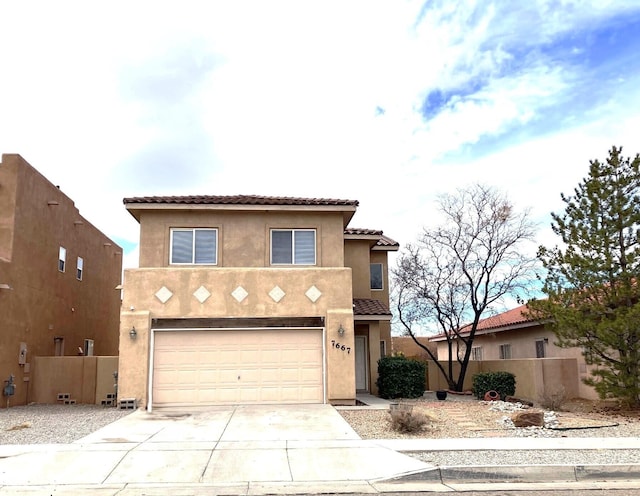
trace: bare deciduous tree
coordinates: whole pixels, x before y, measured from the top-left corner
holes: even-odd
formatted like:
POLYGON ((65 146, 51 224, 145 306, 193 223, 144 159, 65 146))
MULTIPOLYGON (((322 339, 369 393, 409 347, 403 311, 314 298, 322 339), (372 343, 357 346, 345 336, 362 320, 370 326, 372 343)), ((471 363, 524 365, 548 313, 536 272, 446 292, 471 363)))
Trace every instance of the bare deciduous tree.
POLYGON ((438 200, 439 211, 444 215, 444 223, 438 227, 424 230, 416 244, 407 246, 399 258, 393 273, 396 316, 402 328, 435 362, 452 390, 462 391, 464 381, 478 324, 483 315, 506 296, 520 297, 529 290, 536 265, 536 255, 528 256, 522 246, 533 239, 535 230, 527 211, 517 213, 509 199, 494 189, 479 184, 460 190, 454 195, 441 195, 438 200), (448 345, 448 368, 441 365, 433 352, 417 340, 416 331, 425 328, 443 335, 448 345), (454 360, 460 364, 458 376, 454 374, 454 360))

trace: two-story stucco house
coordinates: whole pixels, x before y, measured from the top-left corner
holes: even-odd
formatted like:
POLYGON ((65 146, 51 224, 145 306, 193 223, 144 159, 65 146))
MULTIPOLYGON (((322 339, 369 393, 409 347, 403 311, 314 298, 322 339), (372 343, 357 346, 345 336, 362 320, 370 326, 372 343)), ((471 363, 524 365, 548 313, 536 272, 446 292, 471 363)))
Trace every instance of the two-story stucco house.
POLYGON ((387 252, 398 250, 398 244, 378 231, 348 228, 359 202, 346 200, 253 196, 126 197, 125 206, 140 224, 140 268, 125 270, 120 336, 119 398, 135 399, 138 405, 148 408, 167 406, 182 407, 251 403, 315 403, 354 404, 357 390, 376 392, 377 361, 390 345, 390 321, 387 267, 387 252))
MULTIPOLYGON (((0 406, 25 405, 32 401, 36 357, 90 355, 118 355, 120 293, 114 289, 121 282, 122 266, 122 249, 81 215, 73 201, 18 154, 3 154, 0 164, 0 392, 0 406), (7 396, 3 387, 13 381, 12 394, 7 396)), ((86 375, 96 374, 96 361, 87 361, 86 375)))

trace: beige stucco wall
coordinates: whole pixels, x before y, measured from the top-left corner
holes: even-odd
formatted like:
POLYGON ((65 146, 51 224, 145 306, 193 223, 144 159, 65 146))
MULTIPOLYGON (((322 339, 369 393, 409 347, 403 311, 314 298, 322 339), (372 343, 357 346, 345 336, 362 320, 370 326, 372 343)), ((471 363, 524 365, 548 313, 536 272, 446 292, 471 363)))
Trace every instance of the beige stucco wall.
POLYGON ((144 211, 140 217, 140 267, 165 267, 169 265, 170 228, 218 228, 218 267, 270 267, 270 230, 279 228, 288 229, 316 229, 316 267, 344 267, 343 234, 343 215, 339 212, 298 212, 276 211, 261 212, 247 211, 237 212, 222 210, 199 210, 177 211, 144 211))
POLYGON ((50 404, 57 403, 58 393, 70 394, 70 398, 78 403, 89 404, 101 404, 101 401, 106 399, 108 393, 115 394, 114 380, 113 373, 118 367, 118 357, 114 356, 91 357, 34 357, 32 379, 30 386, 29 402, 43 404, 50 404))
MULTIPOLYGON (((353 276, 353 298, 374 298, 389 306, 387 251, 371 251, 372 240, 346 239, 344 248, 345 256, 345 266, 351 267, 353 276), (370 290, 370 263, 381 263, 383 267, 383 290, 370 290)), ((368 341, 370 368, 370 390, 373 394, 377 394, 377 387, 375 383, 377 378, 377 362, 381 355, 380 350, 380 341, 384 341, 387 354, 391 353, 392 348, 391 337, 391 326, 390 321, 375 321, 370 325, 371 333, 368 337, 368 341)), ((363 335, 368 334, 363 331, 363 335)))
MULTIPOLYGON (((499 360, 499 354, 500 344, 511 344, 512 359, 536 358, 535 340, 546 339, 545 348, 545 358, 567 358, 574 359, 577 367, 577 385, 567 384, 565 388, 577 397, 588 399, 597 399, 598 395, 592 387, 584 384, 583 380, 588 377, 591 367, 586 365, 584 358, 579 348, 561 348, 555 345, 555 334, 550 330, 540 325, 529 328, 477 335, 474 340, 474 347, 478 346, 482 347, 483 360, 499 360)), ((447 347, 446 342, 437 342, 439 360, 446 360, 447 354, 447 347)), ((550 377, 550 371, 545 377, 550 377)))
POLYGON ((370 279, 370 250, 371 240, 360 240, 348 239, 344 241, 345 266, 351 267, 353 272, 353 294, 354 298, 371 298, 370 279))
MULTIPOLYGON (((478 373, 502 371, 514 374, 516 381, 516 387, 515 396, 533 401, 540 401, 545 393, 553 393, 563 387, 568 398, 582 397, 579 391, 577 361, 573 358, 559 358, 537 359, 488 360, 475 362, 470 360, 465 378, 463 389, 468 391, 472 390, 473 376, 478 373)), ((429 390, 448 389, 447 382, 433 361, 429 361, 429 390)), ((454 377, 458 375, 460 368, 458 363, 454 363, 454 377)), ((448 364, 445 360, 439 362, 447 370, 448 364)))
POLYGON ((9 284, 13 290, 0 289, 0 385, 13 373, 17 384, 15 396, 10 399, 13 405, 27 404, 32 356, 55 355, 54 337, 64 337, 64 354, 76 356, 85 339, 94 339, 94 355, 117 355, 118 349, 120 294, 114 289, 121 281, 122 249, 80 215, 72 200, 18 155, 3 154, 0 166, 0 284, 9 284), (58 255, 60 245, 66 248, 66 271, 58 271, 58 255), (27 343, 27 362, 24 366, 18 363, 20 343, 27 343), (78 255, 84 259, 83 281, 76 279, 76 264, 78 255))
POLYGON ((146 406, 148 397, 150 330, 151 318, 222 317, 325 317, 326 343, 327 397, 331 403, 347 403, 355 401, 354 355, 332 350, 329 345, 332 339, 338 339, 353 349, 353 317, 350 268, 229 268, 203 269, 195 267, 126 269, 124 279, 124 294, 121 317, 120 338, 119 398, 137 398, 139 406, 146 406), (212 294, 204 303, 200 303, 192 294, 202 285, 212 294), (174 294, 166 303, 162 303, 154 294, 164 286, 174 294), (242 302, 236 301, 231 294, 240 284, 249 294, 242 302), (278 304, 268 294, 277 285, 287 294, 278 304), (304 294, 312 285, 323 293, 315 303, 304 294), (136 329, 138 337, 130 340, 129 331, 133 325, 136 329), (340 325, 347 331, 341 338, 337 333, 340 325))

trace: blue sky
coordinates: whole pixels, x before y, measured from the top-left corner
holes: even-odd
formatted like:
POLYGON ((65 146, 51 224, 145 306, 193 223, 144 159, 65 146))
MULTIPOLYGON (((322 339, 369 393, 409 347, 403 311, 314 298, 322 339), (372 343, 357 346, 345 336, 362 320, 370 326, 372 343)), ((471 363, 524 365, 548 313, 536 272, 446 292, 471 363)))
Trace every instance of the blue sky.
POLYGON ((549 227, 549 212, 561 210, 560 192, 570 193, 588 170, 589 159, 603 159, 612 145, 623 146, 625 155, 640 153, 640 2, 581 0, 381 2, 377 1, 269 2, 109 2, 61 2, 1 2, 0 9, 0 153, 18 153, 73 199, 83 215, 126 248, 125 265, 136 265, 138 225, 122 206, 123 196, 183 194, 257 194, 348 198, 361 201, 351 227, 379 228, 404 246, 435 220, 434 196, 480 181, 506 191, 519 208, 529 208, 540 226, 538 243, 555 243, 549 227))

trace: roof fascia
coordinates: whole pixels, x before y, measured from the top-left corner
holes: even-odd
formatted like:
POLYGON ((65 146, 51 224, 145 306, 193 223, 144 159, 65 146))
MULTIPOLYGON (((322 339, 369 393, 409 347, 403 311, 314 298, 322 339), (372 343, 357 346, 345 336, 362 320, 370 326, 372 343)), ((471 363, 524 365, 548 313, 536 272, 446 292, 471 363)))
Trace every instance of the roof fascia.
POLYGON ((354 215, 357 207, 345 205, 257 205, 235 204, 179 204, 157 203, 133 203, 124 205, 129 212, 136 220, 140 221, 140 212, 145 211, 205 211, 209 210, 222 211, 269 211, 292 212, 298 211, 309 212, 343 212, 343 217, 344 227, 346 227, 354 215))
POLYGON ((354 315, 354 321, 391 321, 392 317, 393 316, 380 314, 378 315, 354 315))

